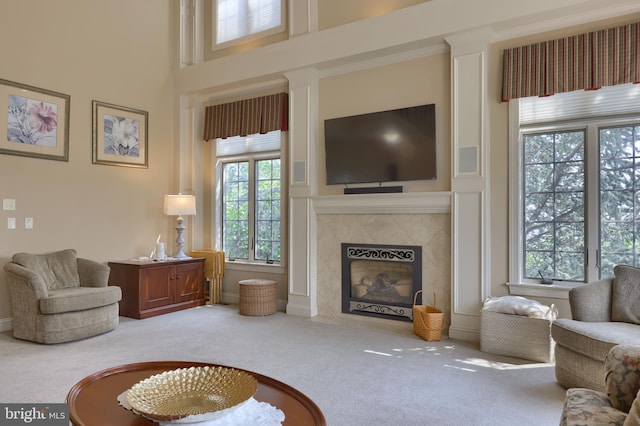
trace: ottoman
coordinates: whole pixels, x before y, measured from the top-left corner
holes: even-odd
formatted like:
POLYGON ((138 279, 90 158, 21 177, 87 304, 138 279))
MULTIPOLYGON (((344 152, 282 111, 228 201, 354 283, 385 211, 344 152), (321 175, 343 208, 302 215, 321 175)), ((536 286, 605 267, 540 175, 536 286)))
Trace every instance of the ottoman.
POLYGON ((273 314, 277 312, 277 283, 273 280, 257 279, 239 280, 239 312, 241 315, 254 316, 263 316, 273 314))
POLYGON ((492 297, 485 301, 481 310, 481 324, 480 349, 484 352, 548 363, 554 360, 554 342, 551 336, 551 323, 557 316, 557 311, 553 305, 547 306, 536 301, 517 296, 492 297))

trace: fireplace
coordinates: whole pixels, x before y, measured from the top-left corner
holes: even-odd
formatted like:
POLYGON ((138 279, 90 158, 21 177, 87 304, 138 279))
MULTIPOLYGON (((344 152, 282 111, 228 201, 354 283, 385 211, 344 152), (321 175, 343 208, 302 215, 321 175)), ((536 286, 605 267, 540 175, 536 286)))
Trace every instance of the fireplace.
POLYGON ((342 312, 351 314, 377 317, 403 321, 412 321, 412 313, 413 299, 416 292, 422 288, 422 248, 418 246, 407 246, 372 244, 342 243, 342 312))

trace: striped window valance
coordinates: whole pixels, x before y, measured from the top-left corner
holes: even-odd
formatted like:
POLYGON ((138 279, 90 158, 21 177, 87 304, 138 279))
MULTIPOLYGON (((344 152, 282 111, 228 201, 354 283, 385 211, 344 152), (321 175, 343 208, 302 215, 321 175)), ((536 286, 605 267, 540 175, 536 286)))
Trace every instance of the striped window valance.
POLYGON ((224 138, 236 136, 245 136, 253 134, 264 134, 275 130, 288 131, 288 96, 285 92, 277 94, 223 104, 205 107, 204 130, 203 140, 207 141, 218 138, 224 138))
POLYGON ((617 27, 505 50, 503 54, 503 80, 502 101, 523 97, 538 96, 547 96, 557 93, 579 90, 587 90, 627 83, 640 83, 640 22, 617 27))

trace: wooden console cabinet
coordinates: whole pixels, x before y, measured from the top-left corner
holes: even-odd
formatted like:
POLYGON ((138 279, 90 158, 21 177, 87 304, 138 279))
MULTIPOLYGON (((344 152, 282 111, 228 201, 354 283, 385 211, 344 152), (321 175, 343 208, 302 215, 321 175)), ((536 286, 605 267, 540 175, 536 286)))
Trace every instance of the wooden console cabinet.
POLYGON ((119 286, 122 290, 122 299, 119 305, 119 312, 121 316, 141 319, 189 308, 205 304, 204 289, 204 258, 191 258, 184 260, 173 260, 154 262, 125 261, 108 263, 111 269, 109 279, 109 285, 119 286))

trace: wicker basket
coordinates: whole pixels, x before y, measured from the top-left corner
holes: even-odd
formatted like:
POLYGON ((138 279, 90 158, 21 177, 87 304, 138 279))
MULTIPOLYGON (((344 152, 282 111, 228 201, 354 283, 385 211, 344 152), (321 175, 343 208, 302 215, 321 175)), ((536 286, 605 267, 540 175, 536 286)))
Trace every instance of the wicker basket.
POLYGON ((539 362, 548 363, 554 361, 554 353, 555 343, 551 335, 551 328, 552 320, 526 317, 525 316, 493 312, 483 309, 481 313, 481 334, 480 345, 481 351, 499 355, 521 358, 539 362))
POLYGON ((261 279, 250 279, 239 281, 239 312, 241 315, 254 316, 263 316, 277 313, 277 281, 261 279))
POLYGON ((423 290, 419 290, 414 296, 413 309, 412 308, 413 318, 413 330, 416 335, 427 341, 440 341, 442 336, 443 324, 444 316, 443 312, 435 307, 436 303, 436 296, 434 291, 433 296, 434 306, 421 305, 423 306, 416 305, 417 297, 423 290))

